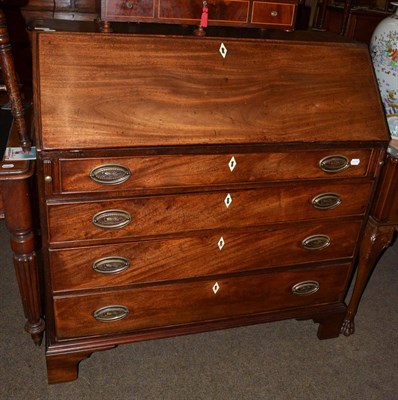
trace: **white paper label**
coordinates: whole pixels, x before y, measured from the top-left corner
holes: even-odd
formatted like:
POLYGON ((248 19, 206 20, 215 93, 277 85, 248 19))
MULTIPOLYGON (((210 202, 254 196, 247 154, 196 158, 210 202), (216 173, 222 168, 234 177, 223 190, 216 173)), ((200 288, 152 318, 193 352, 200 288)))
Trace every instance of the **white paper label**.
POLYGON ((34 147, 30 147, 32 148, 28 151, 24 151, 21 147, 7 147, 4 156, 4 160, 35 160, 36 158, 36 148, 34 147))

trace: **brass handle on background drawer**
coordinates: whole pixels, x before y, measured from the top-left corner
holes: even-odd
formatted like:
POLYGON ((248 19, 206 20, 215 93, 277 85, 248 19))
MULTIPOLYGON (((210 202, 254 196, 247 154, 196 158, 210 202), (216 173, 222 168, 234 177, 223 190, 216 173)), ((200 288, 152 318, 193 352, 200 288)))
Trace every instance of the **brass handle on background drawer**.
POLYGON ((342 155, 330 155, 320 160, 319 165, 321 169, 325 172, 329 173, 333 173, 340 172, 346 169, 350 166, 350 162, 348 158, 342 155))
POLYGON ((130 0, 127 0, 125 3, 125 4, 128 9, 132 9, 136 4, 132 3, 134 2, 130 0))
POLYGON ((303 240, 302 243, 303 248, 307 250, 320 250, 324 249, 330 245, 331 241, 331 240, 329 236, 320 234, 316 234, 308 237, 303 240))
POLYGON ((111 164, 107 165, 101 165, 94 168, 89 174, 90 178, 94 181, 100 184, 107 185, 117 185, 122 183, 128 180, 131 175, 131 171, 127 167, 120 165, 116 165, 111 164))
POLYGON ((316 196, 312 199, 312 204, 314 208, 321 210, 327 210, 332 209, 336 207, 341 204, 341 200, 340 196, 336 193, 323 193, 316 196))
POLYGON ((291 289, 293 294, 301 296, 313 294, 319 290, 320 286, 319 282, 315 281, 304 281, 296 284, 291 289))
POLYGON ((111 256, 102 258, 95 261, 92 266, 93 270, 99 273, 106 274, 116 274, 124 271, 129 268, 130 264, 129 260, 123 257, 117 256, 111 256))
POLYGON ((101 322, 112 322, 120 320, 126 317, 129 313, 129 309, 126 307, 122 305, 110 305, 101 308, 97 310, 93 313, 94 318, 98 321, 101 322))
POLYGON ((103 229, 120 229, 124 227, 130 223, 132 219, 129 213, 123 210, 105 210, 98 213, 94 215, 92 219, 92 223, 96 226, 103 229))
POLYGON ((272 17, 274 17, 278 16, 278 11, 271 11, 271 13, 270 13, 272 17))

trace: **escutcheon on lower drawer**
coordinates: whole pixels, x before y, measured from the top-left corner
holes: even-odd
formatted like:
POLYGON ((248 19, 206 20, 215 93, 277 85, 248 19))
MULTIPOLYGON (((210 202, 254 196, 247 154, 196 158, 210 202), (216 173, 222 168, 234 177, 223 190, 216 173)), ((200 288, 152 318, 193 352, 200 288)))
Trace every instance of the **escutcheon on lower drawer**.
POLYGON ((54 297, 55 332, 58 339, 120 333, 146 329, 208 321, 298 307, 337 302, 342 300, 350 270, 349 265, 337 265, 332 267, 323 267, 315 269, 306 269, 247 276, 152 286, 134 289, 77 296, 54 297))

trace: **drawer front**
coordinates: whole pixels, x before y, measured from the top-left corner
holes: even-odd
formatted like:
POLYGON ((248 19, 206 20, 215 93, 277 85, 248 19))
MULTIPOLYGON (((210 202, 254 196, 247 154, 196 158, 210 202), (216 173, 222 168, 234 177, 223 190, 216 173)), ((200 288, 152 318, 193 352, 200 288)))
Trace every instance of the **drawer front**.
MULTIPOLYGON (((210 0, 207 2, 208 10, 208 20, 210 25, 213 22, 231 22, 242 23, 244 24, 248 22, 249 6, 249 1, 234 0, 230 1, 226 0, 210 0)), ((202 11, 203 1, 199 0, 188 1, 176 0, 159 0, 159 20, 163 19, 175 21, 184 20, 196 24, 200 22, 202 11)))
POLYGON ((194 194, 139 197, 119 200, 109 200, 75 203, 56 203, 48 205, 49 237, 50 242, 110 239, 160 235, 210 229, 223 229, 256 226, 274 223, 328 218, 364 214, 367 208, 372 183, 358 183, 353 187, 352 183, 334 185, 330 184, 297 185, 251 190, 194 194), (318 209, 325 206, 327 209, 318 209))
POLYGON ((131 20, 143 18, 155 18, 155 4, 154 0, 110 0, 105 1, 103 0, 102 9, 102 18, 105 20, 112 20, 117 19, 121 17, 127 18, 131 18, 131 20))
POLYGON ((59 339, 132 331, 142 329, 185 324, 253 314, 296 307, 338 302, 342 300, 350 268, 347 264, 339 266, 300 270, 222 279, 170 284, 80 296, 54 297, 55 332, 59 339))
POLYGON ((63 159, 59 160, 60 178, 60 191, 64 193, 73 192, 130 190, 143 190, 153 188, 195 186, 220 184, 270 181, 300 179, 330 179, 342 177, 363 177, 372 173, 371 163, 372 155, 372 150, 368 149, 358 150, 347 150, 340 150, 267 153, 207 155, 175 155, 141 156, 117 158, 71 159, 63 159))
POLYGON ((361 225, 360 221, 344 221, 331 224, 315 224, 305 227, 288 227, 277 229, 235 233, 222 231, 215 234, 177 239, 145 241, 121 244, 57 250, 49 250, 53 292, 120 286, 140 283, 157 282, 251 270, 276 267, 347 258, 352 258, 361 225))
POLYGON ((254 1, 253 3, 251 23, 254 24, 263 24, 279 26, 285 26, 293 28, 295 15, 296 6, 295 4, 291 4, 272 2, 262 2, 254 1))

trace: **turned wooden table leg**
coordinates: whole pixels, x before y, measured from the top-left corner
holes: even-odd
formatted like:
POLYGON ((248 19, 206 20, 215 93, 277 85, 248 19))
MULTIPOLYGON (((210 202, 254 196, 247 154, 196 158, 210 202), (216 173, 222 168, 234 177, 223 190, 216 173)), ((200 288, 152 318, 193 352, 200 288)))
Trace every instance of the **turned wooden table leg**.
POLYGON ((360 250, 358 266, 356 279, 352 295, 348 307, 346 316, 342 326, 341 331, 345 336, 349 336, 355 332, 355 328, 354 319, 357 312, 359 303, 365 287, 378 259, 385 248, 389 246, 392 240, 394 232, 394 226, 390 225, 380 225, 372 219, 369 219, 361 246, 360 250))
POLYGON ((15 180, 1 181, 0 187, 3 197, 6 224, 11 236, 11 247, 14 254, 13 258, 24 312, 27 321, 25 326, 25 330, 30 333, 35 344, 40 345, 42 341, 44 329, 44 322, 42 316, 39 282, 38 268, 35 250, 35 239, 32 226, 32 221, 29 185, 29 179, 13 179, 15 180))
POLYGON ((321 2, 318 0, 318 4, 317 5, 318 11, 316 19, 315 25, 313 28, 314 30, 325 31, 326 31, 325 27, 325 23, 326 15, 328 4, 328 0, 324 0, 321 2))
POLYGON ((24 109, 15 70, 14 61, 12 53, 11 45, 9 41, 9 36, 6 24, 4 12, 0 8, 0 67, 1 67, 5 83, 10 100, 12 114, 14 118, 14 123, 16 124, 21 146, 25 150, 29 150, 32 144, 31 140, 28 134, 24 115, 24 109))

